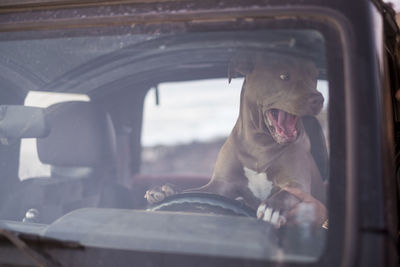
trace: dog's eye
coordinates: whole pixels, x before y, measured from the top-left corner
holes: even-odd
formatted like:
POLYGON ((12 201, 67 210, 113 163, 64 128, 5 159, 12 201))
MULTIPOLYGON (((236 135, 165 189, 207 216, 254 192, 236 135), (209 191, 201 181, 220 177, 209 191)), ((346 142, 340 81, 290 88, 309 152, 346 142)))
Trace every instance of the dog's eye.
POLYGON ((280 76, 279 76, 281 80, 286 81, 290 80, 290 76, 289 73, 288 73, 284 72, 286 73, 281 73, 280 76))

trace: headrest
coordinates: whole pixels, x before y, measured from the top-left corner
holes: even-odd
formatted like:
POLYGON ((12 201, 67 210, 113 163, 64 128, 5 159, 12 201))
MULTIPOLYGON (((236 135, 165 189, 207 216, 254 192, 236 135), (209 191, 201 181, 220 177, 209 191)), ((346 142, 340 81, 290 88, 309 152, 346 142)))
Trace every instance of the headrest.
POLYGON ((105 164, 109 165, 114 163, 116 145, 114 129, 109 115, 99 107, 90 102, 84 102, 72 101, 55 104, 46 109, 46 117, 50 126, 50 132, 48 136, 37 140, 37 147, 39 158, 43 163, 55 166, 72 167, 93 167, 100 166, 105 164))

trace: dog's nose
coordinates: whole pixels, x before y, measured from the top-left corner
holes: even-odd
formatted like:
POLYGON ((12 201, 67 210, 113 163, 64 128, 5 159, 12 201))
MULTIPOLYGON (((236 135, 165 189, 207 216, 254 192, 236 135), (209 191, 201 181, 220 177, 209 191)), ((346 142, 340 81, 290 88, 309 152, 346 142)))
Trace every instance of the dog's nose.
POLYGON ((308 103, 312 113, 315 115, 316 115, 322 110, 324 99, 321 93, 317 92, 319 93, 313 93, 310 97, 308 101, 308 103))

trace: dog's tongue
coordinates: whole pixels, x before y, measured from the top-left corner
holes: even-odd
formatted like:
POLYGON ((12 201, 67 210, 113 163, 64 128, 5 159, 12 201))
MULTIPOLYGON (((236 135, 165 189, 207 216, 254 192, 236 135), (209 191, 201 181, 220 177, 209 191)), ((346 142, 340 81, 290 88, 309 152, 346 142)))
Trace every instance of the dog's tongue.
POLYGON ((297 117, 298 116, 293 115, 281 110, 278 110, 277 131, 280 134, 284 134, 288 136, 293 136, 296 129, 297 117))
POLYGON ((273 126, 274 126, 275 130, 278 135, 290 138, 295 136, 297 132, 296 131, 296 126, 298 118, 296 115, 293 115, 286 112, 282 110, 276 109, 272 109, 274 110, 270 110, 270 112, 273 126))

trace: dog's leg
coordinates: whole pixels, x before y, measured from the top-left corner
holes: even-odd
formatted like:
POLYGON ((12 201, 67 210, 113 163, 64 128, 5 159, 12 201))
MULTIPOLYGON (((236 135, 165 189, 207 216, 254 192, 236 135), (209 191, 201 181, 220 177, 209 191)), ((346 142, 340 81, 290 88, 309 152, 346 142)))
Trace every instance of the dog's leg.
POLYGON ((177 194, 182 193, 203 193, 218 194, 223 195, 228 197, 233 194, 230 194, 229 189, 232 185, 228 183, 228 184, 212 179, 209 183, 201 187, 197 188, 192 188, 184 190, 181 190, 176 186, 172 184, 165 184, 161 186, 154 187, 146 191, 144 198, 146 198, 149 204, 154 204, 163 201, 166 197, 177 194))
POLYGON ((226 182, 219 179, 212 179, 209 183, 201 187, 197 188, 193 188, 184 190, 180 190, 177 186, 170 184, 166 184, 160 187, 154 187, 146 191, 144 198, 146 198, 149 204, 154 204, 163 201, 167 197, 171 195, 182 193, 205 193, 222 195, 223 196, 234 199, 237 197, 242 196, 238 192, 237 188, 239 188, 242 186, 236 185, 238 184, 226 182))

